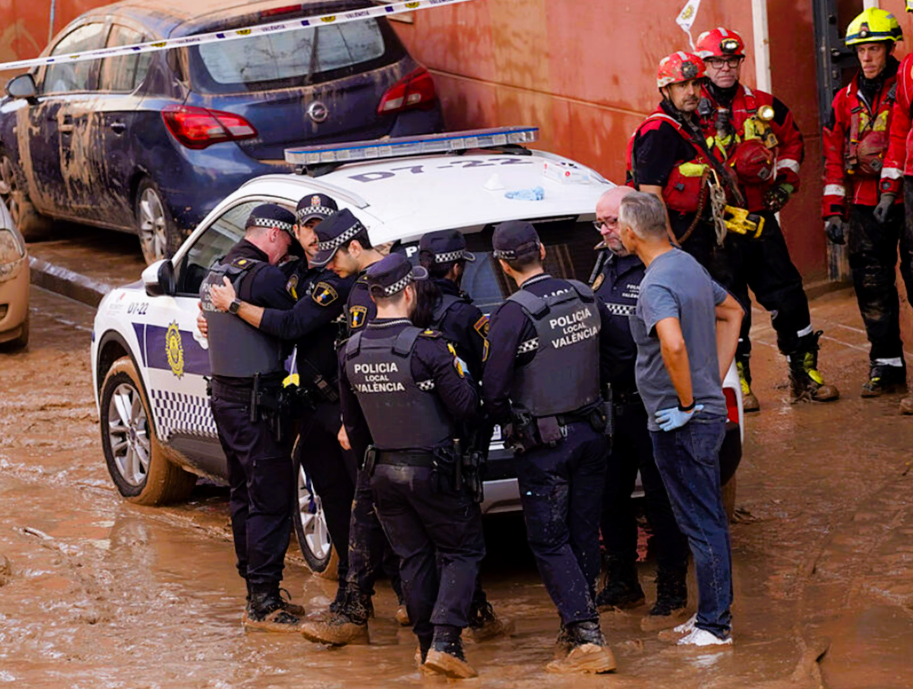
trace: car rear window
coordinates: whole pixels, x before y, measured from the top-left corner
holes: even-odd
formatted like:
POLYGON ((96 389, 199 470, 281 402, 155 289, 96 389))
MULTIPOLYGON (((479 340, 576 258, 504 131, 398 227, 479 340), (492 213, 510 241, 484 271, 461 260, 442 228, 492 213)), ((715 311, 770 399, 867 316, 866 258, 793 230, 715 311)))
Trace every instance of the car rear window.
POLYGON ((194 90, 201 93, 229 93, 305 86, 339 78, 394 62, 402 57, 404 50, 386 23, 371 19, 330 26, 323 26, 229 42, 201 45, 190 50, 191 79, 194 90))

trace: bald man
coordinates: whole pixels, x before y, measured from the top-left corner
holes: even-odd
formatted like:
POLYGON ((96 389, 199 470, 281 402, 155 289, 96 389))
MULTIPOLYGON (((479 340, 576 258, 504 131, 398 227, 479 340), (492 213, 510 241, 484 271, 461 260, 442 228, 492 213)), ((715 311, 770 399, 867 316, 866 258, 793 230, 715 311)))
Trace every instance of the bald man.
POLYGON ((597 596, 599 610, 635 608, 646 601, 637 575, 637 525, 631 497, 639 469, 646 498, 646 510, 654 535, 657 554, 657 600, 641 624, 646 631, 675 625, 683 617, 687 599, 686 575, 689 549, 687 541, 678 528, 661 478, 655 465, 651 440, 647 427, 647 414, 636 388, 634 368, 637 351, 630 332, 629 317, 634 311, 645 269, 640 259, 626 251, 619 236, 618 215, 622 198, 635 190, 621 186, 607 191, 597 202, 595 225, 603 240, 595 247, 601 251, 591 279, 593 290, 605 302, 611 315, 611 330, 607 339, 615 345, 615 366, 610 377, 614 418, 614 431, 612 448, 608 456, 601 528, 605 552, 605 574, 603 586, 597 596))

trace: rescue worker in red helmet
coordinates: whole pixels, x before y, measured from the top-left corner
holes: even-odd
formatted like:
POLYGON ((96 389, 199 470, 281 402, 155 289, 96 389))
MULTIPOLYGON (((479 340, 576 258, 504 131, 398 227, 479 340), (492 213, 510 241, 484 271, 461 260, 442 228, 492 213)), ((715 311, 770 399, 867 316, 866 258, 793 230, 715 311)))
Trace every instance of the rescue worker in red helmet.
POLYGON ((732 290, 749 315, 744 319, 736 359, 740 374, 746 411, 759 410, 759 405, 750 388, 750 303, 748 293, 749 287, 761 305, 772 314, 772 324, 777 333, 778 347, 788 360, 792 403, 803 400, 828 401, 839 398, 838 389, 825 383, 817 368, 818 341, 822 333, 812 329, 808 302, 799 273, 792 261, 776 215, 798 188, 800 164, 804 155, 803 139, 788 108, 778 99, 769 94, 748 88, 739 82, 741 66, 745 57, 744 42, 739 34, 727 28, 717 28, 700 34, 695 49, 705 62, 707 74, 700 113, 704 131, 716 151, 735 172, 744 203, 740 211, 760 220, 749 232, 730 224, 725 246, 733 281, 732 290))
POLYGON ((862 387, 861 397, 874 397, 906 387, 906 373, 899 322, 899 302, 895 271, 899 243, 905 257, 901 264, 908 295, 912 295, 913 235, 905 235, 903 205, 900 196, 889 192, 879 198, 879 179, 888 142, 897 87, 898 61, 892 54, 896 42, 902 39, 902 30, 896 18, 885 9, 869 8, 856 17, 847 28, 845 44, 856 52, 861 68, 848 86, 836 93, 828 122, 823 130, 823 146, 825 158, 825 185, 823 203, 826 236, 835 244, 846 244, 857 300, 871 346, 869 377, 862 387))
MULTIPOLYGON (((887 284, 896 291, 893 273, 893 266, 897 259, 896 248, 899 241, 900 253, 900 270, 906 286, 908 298, 913 298, 913 197, 913 129, 911 125, 913 93, 913 58, 910 53, 902 60, 897 70, 894 102, 892 107, 888 148, 884 158, 880 181, 880 197, 873 216, 887 227, 886 235, 890 234, 890 220, 898 199, 902 198, 904 206, 904 219, 902 227, 892 235, 893 239, 889 249, 886 241, 883 260, 892 266, 892 279, 887 284)), ((901 414, 913 415, 913 394, 901 400, 900 409, 901 414)), ((906 0, 906 12, 913 12, 913 0, 906 0)))

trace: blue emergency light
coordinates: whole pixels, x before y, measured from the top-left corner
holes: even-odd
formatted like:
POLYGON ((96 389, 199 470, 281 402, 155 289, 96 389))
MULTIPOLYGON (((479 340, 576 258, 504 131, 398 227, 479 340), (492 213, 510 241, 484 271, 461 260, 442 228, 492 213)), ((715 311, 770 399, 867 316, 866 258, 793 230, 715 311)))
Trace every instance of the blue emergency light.
POLYGON ((521 145, 538 140, 539 129, 535 127, 499 127, 501 128, 482 129, 379 140, 375 140, 285 149, 286 162, 299 166, 336 165, 353 162, 420 155, 446 153, 469 150, 521 145))

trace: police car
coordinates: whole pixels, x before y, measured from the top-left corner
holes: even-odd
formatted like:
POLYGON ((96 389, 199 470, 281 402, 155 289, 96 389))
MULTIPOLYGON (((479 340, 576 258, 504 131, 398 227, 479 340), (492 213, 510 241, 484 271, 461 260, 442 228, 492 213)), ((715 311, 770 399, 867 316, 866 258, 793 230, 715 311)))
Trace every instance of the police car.
MULTIPOLYGON (((208 343, 195 328, 200 284, 210 265, 243 236, 245 219, 255 206, 269 201, 293 210, 300 199, 309 194, 326 193, 358 216, 369 230, 372 242, 416 258, 419 238, 428 231, 459 228, 478 260, 468 264, 463 285, 484 313, 491 313, 515 288, 500 271, 490 249, 494 225, 516 218, 533 222, 548 250, 547 270, 554 275, 586 281, 595 261, 594 209, 598 198, 613 185, 593 170, 560 156, 524 147, 538 137, 536 128, 516 127, 314 147, 286 152, 287 160, 300 168, 297 174, 264 175, 247 182, 214 209, 171 258, 151 264, 138 282, 114 290, 102 300, 95 320, 92 345, 93 373, 105 459, 114 484, 125 499, 148 506, 185 499, 199 475, 224 484, 228 470, 210 411, 204 377, 209 374, 208 343)), ((331 570, 332 548, 318 496, 299 466, 299 510, 295 516, 295 529, 306 563, 317 572, 331 570)), ((521 509, 512 459, 496 435, 491 446, 483 510, 487 514, 521 509)), ((741 455, 741 398, 737 376, 733 372, 725 379, 732 420, 729 444, 741 455)))

